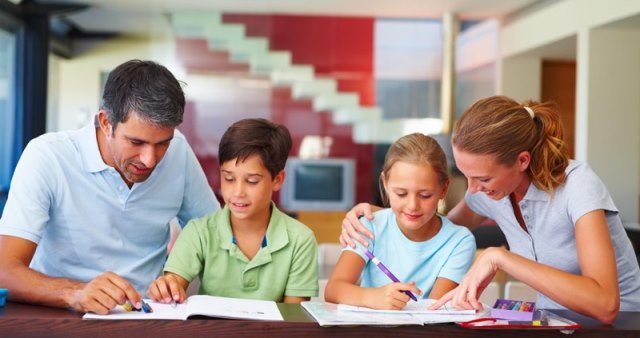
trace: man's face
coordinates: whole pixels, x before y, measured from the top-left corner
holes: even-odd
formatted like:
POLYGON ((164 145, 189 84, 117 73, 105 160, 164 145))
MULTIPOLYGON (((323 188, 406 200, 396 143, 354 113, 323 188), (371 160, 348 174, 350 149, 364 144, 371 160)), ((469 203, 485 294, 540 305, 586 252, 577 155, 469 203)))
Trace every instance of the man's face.
POLYGON ((106 113, 100 111, 99 118, 101 130, 105 136, 105 145, 99 149, 105 163, 115 168, 129 185, 145 181, 151 174, 156 166, 164 156, 174 135, 175 127, 161 127, 139 118, 137 113, 131 111, 126 121, 118 124, 114 131, 106 118, 106 113))

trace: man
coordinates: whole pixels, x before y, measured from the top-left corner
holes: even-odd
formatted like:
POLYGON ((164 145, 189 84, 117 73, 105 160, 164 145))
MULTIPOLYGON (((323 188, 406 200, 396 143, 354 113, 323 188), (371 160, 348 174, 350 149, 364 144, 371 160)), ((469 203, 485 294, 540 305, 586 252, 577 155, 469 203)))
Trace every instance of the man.
POLYGON ((111 71, 105 86, 101 107, 93 123, 79 130, 46 134, 31 141, 25 149, 15 171, 6 205, 0 223, 0 285, 9 289, 10 300, 67 308, 82 312, 106 313, 117 305, 128 301, 140 309, 140 294, 161 272, 170 235, 169 223, 175 216, 183 227, 189 219, 203 216, 218 209, 219 205, 194 154, 183 135, 174 129, 182 122, 185 100, 180 84, 165 67, 150 61, 131 60, 111 71))

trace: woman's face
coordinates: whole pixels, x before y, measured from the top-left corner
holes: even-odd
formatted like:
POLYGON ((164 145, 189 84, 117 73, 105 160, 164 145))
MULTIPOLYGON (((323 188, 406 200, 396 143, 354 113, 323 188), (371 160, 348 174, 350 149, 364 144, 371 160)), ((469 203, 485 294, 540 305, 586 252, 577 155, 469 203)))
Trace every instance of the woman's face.
POLYGON ((466 176, 468 183, 468 191, 473 194, 480 192, 484 193, 490 198, 494 200, 499 200, 515 192, 518 196, 524 196, 529 186, 530 180, 526 170, 530 161, 530 154, 526 151, 521 153, 515 163, 510 166, 506 166, 497 162, 495 155, 489 154, 474 154, 459 150, 453 147, 453 152, 457 168, 466 176))

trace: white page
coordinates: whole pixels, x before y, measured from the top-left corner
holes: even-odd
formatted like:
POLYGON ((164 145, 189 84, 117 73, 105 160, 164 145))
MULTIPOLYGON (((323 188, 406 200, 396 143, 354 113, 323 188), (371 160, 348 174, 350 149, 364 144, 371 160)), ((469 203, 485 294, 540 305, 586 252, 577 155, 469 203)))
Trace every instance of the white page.
POLYGON ((188 315, 202 315, 227 318, 249 319, 258 320, 269 320, 280 321, 284 320, 275 302, 273 301, 231 298, 203 295, 189 296, 188 303, 188 315))
POLYGON ((428 324, 457 322, 461 322, 483 317, 489 316, 490 309, 487 305, 483 304, 483 311, 476 313, 475 310, 456 310, 449 305, 436 310, 426 310, 437 300, 429 299, 422 299, 417 302, 409 302, 405 308, 401 310, 379 310, 342 304, 338 305, 338 311, 340 314, 347 313, 360 313, 369 315, 376 314, 384 314, 389 316, 410 315, 422 323, 428 324))
POLYGON ((190 296, 184 304, 177 304, 175 308, 168 304, 159 303, 149 300, 144 301, 153 308, 153 313, 146 313, 142 311, 126 311, 122 306, 118 306, 112 310, 106 315, 101 315, 90 313, 84 314, 83 319, 121 320, 126 319, 186 320, 191 315, 201 315, 213 317, 258 320, 267 320, 282 321, 283 317, 278 309, 277 304, 273 301, 229 298, 201 295, 190 296))
POLYGON ((337 311, 338 304, 311 301, 301 302, 302 307, 318 322, 320 326, 343 326, 364 325, 387 326, 410 325, 422 325, 422 321, 408 314, 390 315, 383 313, 346 312, 341 312, 337 311))
MULTIPOLYGON (((399 314, 403 313, 416 314, 435 314, 458 315, 465 315, 476 314, 475 310, 456 310, 450 305, 441 307, 440 309, 434 310, 428 310, 429 307, 436 302, 436 300, 430 299, 421 299, 417 301, 410 301, 402 310, 389 310, 373 309, 369 308, 343 304, 338 305, 338 311, 364 312, 375 313, 380 313, 399 314)), ((487 308, 486 304, 484 308, 487 308)))

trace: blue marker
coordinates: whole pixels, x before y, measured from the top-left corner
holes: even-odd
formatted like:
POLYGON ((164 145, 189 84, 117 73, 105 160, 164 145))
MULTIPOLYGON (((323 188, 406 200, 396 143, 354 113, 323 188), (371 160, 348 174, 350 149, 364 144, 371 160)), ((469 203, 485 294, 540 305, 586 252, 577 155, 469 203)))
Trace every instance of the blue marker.
POLYGON ((150 305, 146 303, 141 299, 140 301, 141 303, 142 310, 146 313, 152 313, 153 311, 153 310, 150 305))
MULTIPOLYGON (((373 253, 366 249, 365 253, 378 268, 394 282, 400 282, 400 281, 378 258, 373 255, 373 253)), ((403 292, 409 296, 409 297, 415 301, 417 301, 417 300, 416 296, 411 293, 411 292, 407 290, 403 291, 403 292)))

